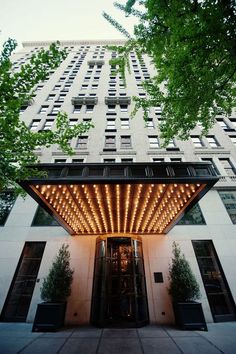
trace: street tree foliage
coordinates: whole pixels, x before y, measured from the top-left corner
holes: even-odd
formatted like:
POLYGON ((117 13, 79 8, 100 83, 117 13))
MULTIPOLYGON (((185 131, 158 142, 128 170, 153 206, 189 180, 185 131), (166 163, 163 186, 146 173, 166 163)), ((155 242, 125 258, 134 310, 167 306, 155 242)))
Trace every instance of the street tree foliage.
POLYGON ((104 14, 106 19, 126 36, 127 42, 124 47, 117 47, 118 56, 115 63, 123 75, 128 62, 130 51, 136 51, 139 57, 144 54, 149 55, 156 70, 157 74, 149 80, 145 80, 143 85, 148 95, 147 99, 135 98, 135 111, 141 107, 146 111, 144 116, 146 120, 149 107, 162 106, 162 120, 160 126, 161 136, 165 144, 174 137, 187 140, 192 129, 198 124, 202 127, 202 133, 206 134, 214 123, 216 115, 220 114, 229 115, 235 105, 236 91, 236 9, 235 0, 174 0, 170 1, 156 0, 128 0, 125 6, 115 2, 115 7, 123 11, 126 16, 134 15, 138 19, 138 23, 134 28, 134 34, 133 38, 112 18, 108 14, 104 14))
POLYGON ((33 98, 36 85, 46 79, 51 70, 55 70, 67 56, 66 51, 59 48, 59 42, 51 44, 48 50, 42 49, 37 53, 32 55, 28 63, 22 65, 18 71, 13 69, 10 57, 17 45, 15 40, 10 39, 4 44, 0 59, 0 191, 6 189, 11 189, 18 190, 17 180, 26 179, 30 176, 34 176, 38 174, 37 170, 33 168, 28 168, 27 166, 38 162, 38 158, 34 151, 38 148, 43 147, 49 147, 53 144, 57 144, 65 153, 72 155, 73 151, 69 144, 71 139, 80 135, 88 130, 92 125, 89 123, 83 123, 70 127, 66 112, 60 112, 57 117, 55 130, 48 130, 36 132, 30 131, 29 127, 20 119, 20 110, 22 106, 33 104, 33 98))

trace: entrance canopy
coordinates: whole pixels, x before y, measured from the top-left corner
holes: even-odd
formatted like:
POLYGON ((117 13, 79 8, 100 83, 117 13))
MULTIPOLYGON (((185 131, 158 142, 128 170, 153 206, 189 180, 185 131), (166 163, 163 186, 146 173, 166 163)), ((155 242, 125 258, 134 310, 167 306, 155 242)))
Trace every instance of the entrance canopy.
POLYGON ((180 162, 176 163, 114 163, 48 164, 40 164, 33 167, 42 172, 46 172, 45 177, 30 179, 18 182, 47 212, 54 216, 61 225, 72 235, 92 235, 118 233, 159 234, 167 233, 179 220, 218 180, 216 173, 210 163, 185 163, 180 162))

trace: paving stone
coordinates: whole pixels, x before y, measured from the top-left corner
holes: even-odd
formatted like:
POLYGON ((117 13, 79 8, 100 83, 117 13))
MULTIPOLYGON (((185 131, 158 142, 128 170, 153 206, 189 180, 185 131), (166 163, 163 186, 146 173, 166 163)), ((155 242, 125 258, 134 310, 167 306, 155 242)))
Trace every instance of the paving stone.
POLYGON ((171 338, 142 338, 141 340, 144 351, 145 354, 181 354, 181 352, 172 340, 171 338))
POLYGON ((103 332, 103 337, 121 338, 128 338, 132 337, 137 338, 137 330, 135 329, 120 329, 114 328, 116 329, 104 329, 103 332))
POLYGON ((178 337, 174 338, 174 339, 176 343, 181 349, 184 354, 218 354, 223 353, 218 349, 214 345, 210 343, 204 338, 199 336, 200 337, 192 337, 190 342, 189 338, 178 337))
POLYGON ((103 337, 100 343, 99 348, 98 354, 142 354, 142 352, 139 340, 134 338, 115 338, 114 336, 110 338, 105 338, 103 337))
POLYGON ((102 332, 102 329, 91 327, 77 327, 79 328, 75 328, 71 336, 72 338, 77 337, 86 337, 91 338, 95 337, 100 337, 102 332))
POLYGON ((95 354, 96 352, 99 341, 99 338, 71 338, 67 340, 62 348, 59 352, 59 354, 85 354, 95 354))
POLYGON ((55 337, 53 338, 42 337, 35 339, 33 343, 29 344, 20 354, 56 354, 65 342, 66 340, 65 338, 61 338, 55 337))
POLYGON ((18 352, 22 349, 32 341, 33 340, 28 337, 20 338, 15 338, 12 336, 10 336, 4 337, 0 330, 0 354, 15 354, 18 352))
POLYGON ((175 327, 163 327, 163 329, 165 329, 168 334, 169 335, 173 337, 198 337, 200 334, 198 332, 191 330, 182 330, 175 327))
POLYGON ((141 328, 138 329, 139 336, 142 338, 145 337, 155 337, 153 338, 162 337, 168 337, 168 335, 166 331, 161 327, 149 326, 141 328))

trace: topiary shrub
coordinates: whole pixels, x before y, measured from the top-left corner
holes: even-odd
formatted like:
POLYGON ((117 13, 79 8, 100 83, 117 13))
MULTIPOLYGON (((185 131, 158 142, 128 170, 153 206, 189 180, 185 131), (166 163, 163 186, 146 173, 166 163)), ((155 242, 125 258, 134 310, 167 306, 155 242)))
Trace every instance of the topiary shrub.
POLYGON ((182 254, 178 244, 174 242, 173 245, 173 254, 172 263, 169 268, 169 278, 170 280, 169 293, 172 297, 173 302, 184 302, 196 300, 200 298, 200 293, 199 286, 195 277, 190 267, 189 263, 186 259, 183 253, 182 254))
POLYGON ((51 267, 47 276, 43 281, 41 289, 41 296, 42 300, 49 302, 61 302, 65 301, 71 292, 71 286, 73 278, 73 271, 70 267, 70 254, 68 250, 68 245, 63 244, 59 250, 58 254, 53 262, 51 267))

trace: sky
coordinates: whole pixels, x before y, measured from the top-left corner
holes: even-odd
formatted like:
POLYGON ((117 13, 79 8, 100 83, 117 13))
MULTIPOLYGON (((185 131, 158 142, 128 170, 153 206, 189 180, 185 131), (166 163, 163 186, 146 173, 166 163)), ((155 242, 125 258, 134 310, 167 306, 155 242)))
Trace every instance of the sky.
MULTIPOLYGON (((135 20, 131 18, 126 18, 124 14, 113 6, 113 0, 0 0, 0 45, 10 37, 16 39, 19 45, 24 41, 51 40, 112 39, 124 39, 124 37, 103 18, 102 13, 104 10, 121 23, 131 34, 135 20)), ((120 3, 125 4, 126 0, 119 0, 120 3)))

